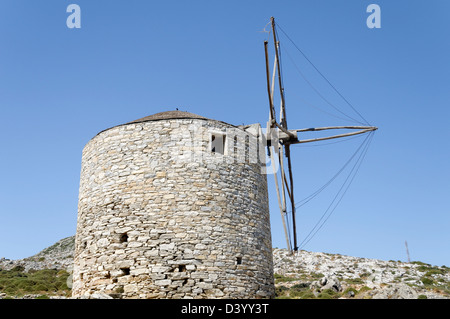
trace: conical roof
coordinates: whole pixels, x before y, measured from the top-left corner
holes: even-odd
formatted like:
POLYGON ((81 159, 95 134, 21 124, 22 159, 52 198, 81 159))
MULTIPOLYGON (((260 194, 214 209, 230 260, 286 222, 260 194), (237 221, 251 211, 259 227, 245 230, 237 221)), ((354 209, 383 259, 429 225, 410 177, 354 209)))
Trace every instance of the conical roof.
POLYGON ((139 119, 127 123, 125 124, 139 123, 149 121, 161 120, 172 119, 199 119, 210 120, 210 119, 203 117, 199 115, 188 112, 176 110, 177 111, 167 111, 158 113, 139 119))
POLYGON ((167 111, 158 113, 148 116, 129 122, 122 124, 117 125, 113 127, 108 128, 97 133, 97 135, 112 128, 125 125, 140 123, 152 121, 164 120, 177 119, 198 119, 210 121, 215 121, 223 123, 231 126, 236 127, 236 126, 225 122, 211 119, 189 112, 176 110, 177 111, 167 111))

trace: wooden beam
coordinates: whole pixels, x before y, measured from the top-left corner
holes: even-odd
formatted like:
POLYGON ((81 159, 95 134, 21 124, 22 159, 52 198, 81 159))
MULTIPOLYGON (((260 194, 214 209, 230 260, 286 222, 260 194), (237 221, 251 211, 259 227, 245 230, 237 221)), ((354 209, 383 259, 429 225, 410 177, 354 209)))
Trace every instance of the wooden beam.
MULTIPOLYGON (((286 226, 285 219, 280 196, 280 192, 279 188, 277 175, 274 171, 275 185, 277 194, 278 202, 280 210, 282 221, 283 226, 285 234, 287 244, 287 248, 290 253, 292 251, 290 245, 289 239, 286 226)), ((275 146, 272 146, 273 150, 270 150, 270 155, 273 166, 275 163, 275 158, 273 154, 275 150, 275 146)))
POLYGON ((292 169, 289 145, 288 143, 285 147, 286 151, 286 156, 288 160, 288 168, 290 183, 290 189, 291 211, 292 215, 293 233, 294 246, 293 250, 296 251, 298 250, 297 241, 296 222, 295 215, 296 213, 294 195, 294 185, 292 169))
POLYGON ((352 136, 362 134, 373 131, 374 131, 378 128, 371 128, 373 127, 366 129, 355 132, 354 132, 343 134, 336 135, 327 137, 310 139, 294 141, 295 142, 288 142, 291 144, 297 144, 313 142, 321 141, 326 140, 334 139, 339 138, 352 136))
POLYGON ((268 42, 264 40, 265 54, 266 74, 267 87, 269 100, 270 111, 269 116, 270 116, 270 120, 276 120, 274 112, 273 104, 272 102, 273 100, 271 92, 270 77, 269 64, 268 51, 268 47, 267 49, 268 42))
POLYGON ((281 174, 282 198, 282 208, 284 213, 286 213, 286 203, 285 186, 285 182, 287 186, 287 184, 285 181, 286 178, 284 170, 283 153, 283 146, 279 147, 279 155, 278 153, 280 166, 281 173, 280 176, 281 174))
POLYGON ((287 123, 286 119, 285 106, 284 89, 282 85, 281 72, 280 60, 279 55, 279 47, 278 49, 279 43, 276 37, 275 22, 275 18, 271 17, 272 30, 273 35, 274 45, 276 60, 278 61, 277 65, 278 77, 279 88, 281 97, 281 99, 280 122, 281 126, 287 129, 287 123))
POLYGON ((274 88, 275 82, 276 70, 277 62, 278 64, 277 56, 275 56, 274 65, 273 67, 272 80, 271 84, 272 104, 274 107, 274 88))
POLYGON ((317 131, 327 130, 338 129, 351 129, 370 130, 375 130, 379 129, 377 127, 363 126, 335 126, 331 127, 327 127, 311 128, 300 129, 292 130, 298 132, 317 131))

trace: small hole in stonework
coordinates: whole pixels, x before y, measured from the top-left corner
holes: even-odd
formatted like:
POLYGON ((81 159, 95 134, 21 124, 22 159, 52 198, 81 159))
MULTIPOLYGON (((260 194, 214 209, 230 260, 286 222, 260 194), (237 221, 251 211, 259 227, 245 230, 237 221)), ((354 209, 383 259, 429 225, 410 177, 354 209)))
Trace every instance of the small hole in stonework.
POLYGON ((178 267, 178 271, 181 272, 186 272, 186 266, 184 265, 179 265, 178 267))
POLYGON ((123 243, 128 241, 128 237, 127 233, 125 233, 121 235, 120 238, 120 242, 123 243))
POLYGON ((242 257, 237 257, 236 260, 236 264, 238 265, 242 264, 242 257))
POLYGON ((128 268, 121 268, 122 274, 122 275, 126 276, 124 275, 129 275, 130 273, 130 269, 128 268))

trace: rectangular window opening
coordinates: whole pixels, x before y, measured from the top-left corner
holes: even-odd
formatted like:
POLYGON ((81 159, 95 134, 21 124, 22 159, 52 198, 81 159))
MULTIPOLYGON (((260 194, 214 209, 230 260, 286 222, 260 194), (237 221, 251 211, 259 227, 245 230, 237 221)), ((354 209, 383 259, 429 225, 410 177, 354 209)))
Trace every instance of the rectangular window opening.
POLYGON ((226 147, 225 149, 226 141, 226 136, 225 134, 213 133, 212 135, 211 133, 210 149, 212 153, 214 153, 225 154, 226 147))

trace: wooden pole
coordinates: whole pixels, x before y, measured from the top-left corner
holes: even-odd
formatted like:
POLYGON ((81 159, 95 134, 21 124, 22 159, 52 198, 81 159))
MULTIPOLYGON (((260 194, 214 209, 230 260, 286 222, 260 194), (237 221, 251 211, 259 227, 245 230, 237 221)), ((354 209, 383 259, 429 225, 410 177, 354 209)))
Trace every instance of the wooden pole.
POLYGON ((277 57, 275 56, 274 64, 273 69, 272 78, 271 87, 272 101, 272 105, 274 105, 274 86, 275 82, 276 68, 277 62, 278 64, 277 57))
POLYGON ((281 180, 282 192, 281 190, 282 196, 282 209, 285 214, 286 212, 286 205, 285 186, 285 175, 283 157, 283 147, 279 147, 279 159, 281 176, 281 180))
POLYGON ((267 87, 269 100, 270 110, 270 121, 272 126, 270 127, 273 127, 273 125, 272 121, 275 120, 274 108, 273 107, 271 89, 270 80, 269 61, 268 54, 268 50, 267 45, 268 47, 268 42, 264 40, 265 54, 266 73, 267 87))
POLYGON ((292 170, 290 154, 289 144, 288 144, 286 145, 285 146, 286 152, 286 156, 288 160, 288 168, 290 183, 290 193, 291 207, 293 230, 293 234, 294 246, 293 250, 296 251, 298 250, 297 242, 296 221, 295 216, 296 212, 295 208, 294 191, 294 187, 292 170))
MULTIPOLYGON (((290 245, 289 239, 286 226, 285 219, 282 207, 278 182, 277 174, 274 171, 275 185, 277 194, 278 202, 280 210, 282 221, 283 226, 285 234, 287 244, 287 248, 290 253, 292 251, 290 245)), ((273 154, 275 150, 275 146, 271 146, 273 147, 273 150, 270 151, 271 161, 272 161, 272 165, 275 165, 275 158, 273 154)))
POLYGON ((352 129, 377 130, 377 127, 365 126, 335 126, 331 127, 327 127, 311 128, 299 129, 293 130, 297 132, 318 131, 326 130, 339 129, 352 129))
POLYGON ((274 42, 275 54, 277 61, 278 80, 281 98, 281 102, 282 110, 280 116, 280 125, 287 129, 287 125, 285 109, 284 89, 282 85, 281 74, 280 60, 279 56, 279 52, 278 48, 279 44, 276 37, 275 24, 275 20, 272 16, 271 18, 272 30, 274 42))
MULTIPOLYGON (((290 142, 288 143, 292 144, 296 144, 314 142, 333 139, 339 138, 352 136, 369 132, 376 130, 378 128, 367 128, 369 129, 362 130, 355 132, 354 132, 327 137, 310 139, 305 140, 301 140, 290 142)), ((300 130, 296 130, 297 132, 300 130)))

